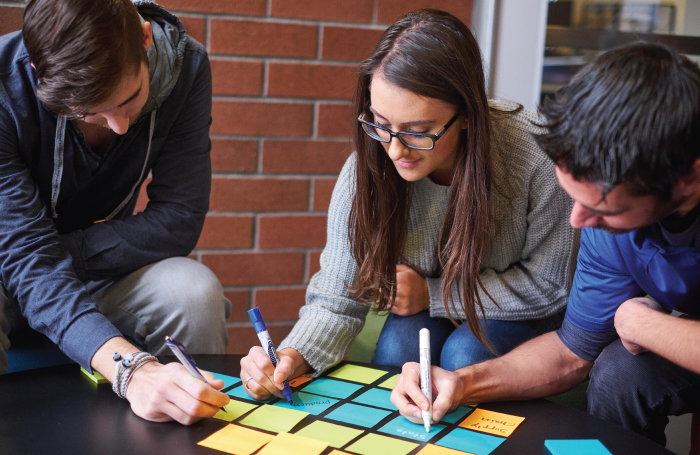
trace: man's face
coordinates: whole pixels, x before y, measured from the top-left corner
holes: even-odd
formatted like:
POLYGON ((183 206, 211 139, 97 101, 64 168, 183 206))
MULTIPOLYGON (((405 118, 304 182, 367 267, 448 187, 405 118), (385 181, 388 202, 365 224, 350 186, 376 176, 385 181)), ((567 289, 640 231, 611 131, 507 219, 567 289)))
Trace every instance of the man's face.
POLYGON ((135 122, 147 100, 149 92, 149 72, 145 63, 141 62, 138 74, 124 76, 121 82, 111 97, 101 104, 90 108, 88 114, 81 118, 82 121, 107 128, 120 135, 125 134, 131 124, 135 122))
POLYGON ((657 197, 649 195, 640 196, 632 195, 624 184, 620 185, 609 192, 603 200, 600 190, 596 184, 589 182, 575 180, 572 176, 560 167, 555 165, 555 172, 560 185, 575 202, 570 217, 570 225, 577 229, 585 227, 592 227, 602 229, 613 234, 625 233, 654 223, 671 214, 678 208, 681 202, 672 200, 667 202, 661 202, 657 197))

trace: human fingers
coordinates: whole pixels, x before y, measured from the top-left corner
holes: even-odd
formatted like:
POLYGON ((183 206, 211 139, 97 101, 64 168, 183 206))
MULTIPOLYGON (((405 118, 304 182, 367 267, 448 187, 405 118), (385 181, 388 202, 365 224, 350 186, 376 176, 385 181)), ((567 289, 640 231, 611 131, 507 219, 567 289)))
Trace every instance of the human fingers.
POLYGON ((401 374, 397 380, 397 384, 392 391, 390 398, 392 402, 399 410, 402 415, 408 419, 414 421, 410 418, 418 418, 422 423, 422 415, 421 410, 425 410, 429 409, 430 403, 420 389, 420 365, 414 362, 410 362, 403 365, 401 374))
POLYGON ((280 389, 274 384, 273 377, 275 368, 267 355, 260 346, 254 346, 250 350, 248 355, 241 359, 241 378, 244 382, 244 388, 249 395, 257 400, 265 400, 271 395, 281 396, 280 389))
POLYGON ((223 380, 216 379, 216 377, 211 373, 207 371, 201 370, 200 370, 206 380, 214 389, 219 390, 223 388, 225 384, 223 380))
POLYGON ((273 379, 275 384, 281 391, 284 387, 284 382, 293 376, 295 368, 294 367, 294 359, 291 357, 282 353, 279 353, 279 362, 277 367, 274 372, 273 379))

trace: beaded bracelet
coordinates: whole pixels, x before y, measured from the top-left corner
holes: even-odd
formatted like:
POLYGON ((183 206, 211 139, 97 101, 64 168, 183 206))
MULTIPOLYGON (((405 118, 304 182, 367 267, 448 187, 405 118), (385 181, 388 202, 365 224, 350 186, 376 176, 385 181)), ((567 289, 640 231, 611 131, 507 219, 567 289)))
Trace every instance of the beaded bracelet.
POLYGON ((135 371, 146 363, 153 361, 158 362, 157 358, 146 352, 137 352, 132 354, 128 354, 122 357, 119 352, 115 352, 112 358, 116 361, 115 370, 115 379, 111 389, 121 398, 126 398, 126 393, 127 387, 132 376, 135 371))

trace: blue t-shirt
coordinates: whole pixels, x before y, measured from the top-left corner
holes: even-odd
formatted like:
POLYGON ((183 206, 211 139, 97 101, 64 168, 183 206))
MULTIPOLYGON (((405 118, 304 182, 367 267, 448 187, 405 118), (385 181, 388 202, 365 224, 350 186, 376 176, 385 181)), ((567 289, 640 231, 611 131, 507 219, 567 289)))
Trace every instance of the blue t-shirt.
POLYGON ((614 318, 617 308, 625 301, 634 297, 648 295, 666 307, 691 315, 700 315, 700 217, 695 217, 689 227, 681 232, 674 233, 658 223, 624 234, 610 234, 600 229, 584 228, 581 233, 581 243, 575 277, 569 298, 565 321, 557 332, 560 339, 573 353, 586 360, 593 361, 608 344, 617 338, 614 326, 614 318))

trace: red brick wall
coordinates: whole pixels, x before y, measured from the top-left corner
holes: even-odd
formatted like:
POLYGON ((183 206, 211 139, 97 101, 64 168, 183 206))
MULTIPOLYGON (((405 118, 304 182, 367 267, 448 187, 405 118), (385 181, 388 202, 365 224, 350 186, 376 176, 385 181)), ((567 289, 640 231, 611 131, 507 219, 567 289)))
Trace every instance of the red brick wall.
MULTIPOLYGON (((213 177, 210 211, 193 257, 212 269, 220 279, 234 307, 229 324, 229 353, 245 353, 258 342, 245 311, 259 305, 273 339, 278 342, 289 332, 304 302, 305 286, 319 267, 319 255, 325 243, 325 216, 336 177, 352 148, 349 138, 352 125, 351 104, 358 62, 369 56, 384 29, 406 11, 429 7, 448 10, 469 24, 473 0, 161 0, 157 3, 179 15, 189 34, 205 45, 210 54, 213 78, 213 123, 211 128, 213 177)), ((0 34, 20 28, 22 0, 0 1, 0 34)))

